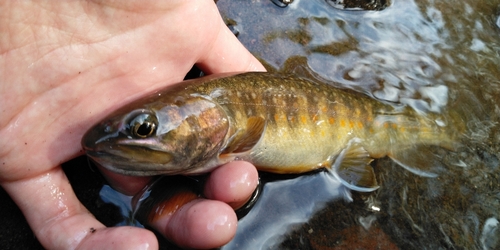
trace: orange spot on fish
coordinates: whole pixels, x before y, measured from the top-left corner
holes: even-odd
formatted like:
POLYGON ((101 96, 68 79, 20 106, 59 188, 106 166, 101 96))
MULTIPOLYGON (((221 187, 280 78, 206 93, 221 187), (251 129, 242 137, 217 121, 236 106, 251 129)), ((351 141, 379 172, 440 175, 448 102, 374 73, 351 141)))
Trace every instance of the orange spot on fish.
POLYGON ((397 128, 397 124, 393 123, 391 124, 393 129, 396 129, 397 128))
POLYGON ((346 125, 345 120, 341 120, 340 123, 341 127, 345 127, 346 125))
POLYGON ((307 123, 307 119, 305 115, 301 115, 300 118, 300 119, 303 124, 307 123))
POLYGON ((401 132, 405 132, 405 128, 403 127, 401 127, 399 128, 401 132))
POLYGON ((326 112, 327 110, 327 108, 323 106, 321 109, 322 112, 326 112))
POLYGON ((335 119, 332 117, 329 118, 329 123, 332 124, 336 123, 335 122, 335 119))
POLYGON ((362 122, 358 121, 357 126, 358 124, 358 128, 363 128, 364 126, 362 122))
POLYGON ((383 124, 384 128, 387 128, 385 129, 389 128, 389 123, 386 122, 383 124))
POLYGON ((275 114, 274 116, 274 120, 276 121, 280 120, 278 119, 280 118, 278 114, 275 114))
POLYGON ((354 128, 354 122, 353 121, 349 121, 349 126, 351 129, 354 128))
POLYGON ((314 116, 313 114, 312 121, 314 122, 318 121, 316 120, 318 119, 316 113, 314 116))

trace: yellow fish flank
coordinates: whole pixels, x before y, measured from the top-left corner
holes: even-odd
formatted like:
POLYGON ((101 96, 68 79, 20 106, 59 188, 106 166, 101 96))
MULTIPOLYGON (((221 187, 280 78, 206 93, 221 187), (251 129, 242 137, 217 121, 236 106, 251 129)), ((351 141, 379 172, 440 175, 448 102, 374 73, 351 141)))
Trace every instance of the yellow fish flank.
POLYGON ((165 174, 198 174, 208 172, 220 165, 233 160, 246 160, 257 166, 259 170, 277 173, 300 173, 322 168, 328 169, 348 187, 362 191, 368 191, 376 188, 377 184, 370 162, 375 158, 389 156, 400 165, 414 173, 424 176, 435 176, 426 164, 430 162, 430 157, 435 157, 430 151, 420 150, 425 146, 434 145, 451 148, 459 135, 459 129, 450 129, 451 117, 437 114, 420 115, 408 107, 387 104, 356 92, 338 89, 325 84, 320 84, 296 77, 279 76, 266 73, 245 73, 234 75, 202 78, 179 84, 132 103, 118 110, 88 131, 81 142, 90 158, 105 168, 122 174, 141 176, 165 174))

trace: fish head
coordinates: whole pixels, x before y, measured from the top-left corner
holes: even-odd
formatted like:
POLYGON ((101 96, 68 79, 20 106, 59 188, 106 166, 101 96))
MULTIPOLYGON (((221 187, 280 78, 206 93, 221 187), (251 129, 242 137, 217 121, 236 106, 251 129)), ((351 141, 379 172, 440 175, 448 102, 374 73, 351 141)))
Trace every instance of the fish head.
POLYGON ((156 98, 148 98, 146 102, 133 103, 116 112, 91 128, 84 136, 82 140, 82 145, 88 156, 99 165, 112 171, 126 175, 141 176, 149 176, 161 174, 185 174, 190 172, 218 156, 220 152, 229 129, 229 122, 226 114, 218 104, 206 97, 191 95, 181 96, 167 93, 161 94, 156 98))

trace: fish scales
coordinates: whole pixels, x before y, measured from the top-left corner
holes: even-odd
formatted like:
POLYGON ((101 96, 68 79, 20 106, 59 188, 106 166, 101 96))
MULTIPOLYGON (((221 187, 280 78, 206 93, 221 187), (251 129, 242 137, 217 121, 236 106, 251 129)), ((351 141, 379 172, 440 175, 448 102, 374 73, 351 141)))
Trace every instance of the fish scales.
MULTIPOLYGON (((455 143, 457 132, 442 123, 451 123, 450 117, 439 114, 419 114, 409 107, 398 105, 391 105, 353 91, 340 89, 296 77, 277 76, 265 73, 247 73, 221 78, 207 78, 176 86, 144 99, 133 103, 112 114, 109 118, 89 131, 83 140, 83 144, 91 158, 108 168, 117 172, 134 175, 175 174, 196 174, 206 172, 225 162, 238 159, 250 161, 261 170, 278 173, 300 173, 319 168, 330 168, 339 157, 352 166, 342 166, 337 169, 349 173, 340 177, 345 179, 356 171, 371 175, 364 165, 368 165, 372 158, 379 158, 387 155, 406 168, 415 173, 426 175, 426 170, 419 170, 420 166, 414 168, 408 165, 412 158, 417 145, 428 145, 449 146, 455 143), (130 130, 133 126, 129 113, 147 113, 152 117, 154 130, 144 138, 137 138, 130 130), (116 152, 116 144, 136 144, 142 140, 141 146, 164 152, 169 161, 156 160, 158 152, 149 161, 143 156, 135 156, 130 149, 127 153, 116 152), (105 153, 109 148, 115 148, 115 153, 105 153), (97 130, 113 131, 104 135, 97 130), (116 124, 113 129, 102 124, 116 124), (175 110, 165 113, 158 110, 175 110), (117 132, 118 127, 125 131, 117 132), (125 163, 122 158, 130 162, 125 163)), ((347 180, 354 185, 368 186, 355 180, 347 180)))
MULTIPOLYGON (((330 156, 338 154, 345 146, 347 141, 355 137, 366 138, 375 136, 381 139, 366 140, 370 143, 364 146, 376 155, 380 155, 379 151, 387 151, 386 146, 379 150, 380 144, 376 141, 389 142, 396 136, 401 136, 402 131, 392 131, 397 129, 393 127, 394 121, 382 121, 378 124, 373 122, 375 113, 390 113, 394 111, 393 107, 372 99, 361 94, 338 90, 328 85, 318 84, 295 78, 270 78, 265 81, 252 80, 252 75, 244 77, 227 78, 207 84, 202 88, 209 97, 215 89, 221 94, 213 99, 223 107, 230 117, 235 117, 233 123, 233 130, 245 129, 249 117, 256 116, 266 117, 267 126, 261 142, 254 148, 249 156, 241 158, 250 161, 267 171, 283 173, 305 172, 328 164, 330 156), (231 86, 229 92, 221 91, 221 86, 231 86)), ((406 133, 413 134, 419 126, 415 124, 413 129, 407 128, 406 133)), ((405 115, 416 115, 412 112, 405 115)), ((192 91, 199 92, 198 88, 192 91)), ((399 146, 405 142, 400 141, 399 146)), ((414 140, 406 143, 414 143, 414 140)))

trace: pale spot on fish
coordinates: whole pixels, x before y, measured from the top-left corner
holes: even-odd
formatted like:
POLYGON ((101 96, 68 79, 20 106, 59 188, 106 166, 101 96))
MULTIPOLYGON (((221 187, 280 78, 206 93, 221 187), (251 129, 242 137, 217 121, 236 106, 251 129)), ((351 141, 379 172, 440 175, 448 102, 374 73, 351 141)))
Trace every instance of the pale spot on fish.
POLYGON ((237 111, 235 115, 236 115, 236 119, 241 119, 242 117, 242 115, 240 111, 237 111))
POLYGON ((256 97, 256 95, 253 91, 251 94, 252 99, 255 99, 256 97))

